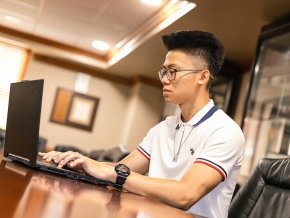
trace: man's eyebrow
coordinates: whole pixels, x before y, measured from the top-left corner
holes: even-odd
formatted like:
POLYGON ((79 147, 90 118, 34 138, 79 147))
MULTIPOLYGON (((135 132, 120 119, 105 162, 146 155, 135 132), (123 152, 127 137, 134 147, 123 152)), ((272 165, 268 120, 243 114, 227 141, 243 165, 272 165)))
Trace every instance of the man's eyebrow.
POLYGON ((170 64, 167 66, 163 65, 163 68, 173 68, 177 66, 174 64, 170 64))

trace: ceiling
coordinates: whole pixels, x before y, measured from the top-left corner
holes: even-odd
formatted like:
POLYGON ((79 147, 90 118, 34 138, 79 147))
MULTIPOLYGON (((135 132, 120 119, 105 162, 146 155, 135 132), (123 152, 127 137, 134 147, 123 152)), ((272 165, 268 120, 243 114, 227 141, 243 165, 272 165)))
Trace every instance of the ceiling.
MULTIPOLYGON (((141 75, 152 78, 157 78, 156 73, 164 61, 165 50, 162 45, 161 35, 183 29, 195 29, 212 32, 224 43, 226 50, 226 57, 248 67, 254 55, 258 36, 262 26, 285 15, 290 13, 290 0, 219 0, 194 0, 196 7, 191 10, 172 24, 162 29, 160 24, 167 18, 164 8, 173 3, 169 0, 164 0, 160 6, 148 6, 137 0, 12 0, 0 0, 0 34, 5 36, 12 35, 18 40, 32 46, 35 53, 77 63, 88 66, 98 71, 124 77, 133 77, 137 75, 141 75), (117 47, 118 43, 123 42, 123 47, 127 47, 132 38, 136 42, 127 55, 110 64, 109 61, 117 47), (96 39, 104 40, 112 47, 108 53, 91 48, 91 42, 96 39), (21 22, 13 20, 7 21, 7 15, 18 18, 21 22), (48 44, 53 45, 54 49, 48 49, 48 44)), ((178 6, 174 6, 175 10, 179 10, 178 6)))

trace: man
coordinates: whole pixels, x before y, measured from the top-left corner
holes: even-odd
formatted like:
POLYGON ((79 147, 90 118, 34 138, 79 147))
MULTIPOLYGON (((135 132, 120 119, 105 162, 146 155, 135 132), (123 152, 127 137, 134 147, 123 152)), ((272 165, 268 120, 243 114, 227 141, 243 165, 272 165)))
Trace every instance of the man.
POLYGON ((60 168, 67 164, 70 168, 80 169, 95 177, 115 182, 117 188, 122 188, 130 192, 160 200, 168 204, 192 213, 208 217, 227 217, 227 212, 241 164, 244 144, 244 136, 238 125, 221 110, 217 109, 209 95, 209 88, 222 65, 224 57, 224 49, 222 44, 210 33, 198 31, 182 31, 163 36, 163 42, 168 51, 162 68, 159 72, 159 77, 163 86, 163 95, 167 103, 178 104, 182 113, 177 116, 172 116, 161 122, 149 130, 148 134, 134 151, 114 167, 109 164, 97 162, 74 152, 61 153, 53 151, 46 154, 41 153, 42 158, 48 161, 54 160, 60 168), (148 176, 143 175, 148 172, 148 176))

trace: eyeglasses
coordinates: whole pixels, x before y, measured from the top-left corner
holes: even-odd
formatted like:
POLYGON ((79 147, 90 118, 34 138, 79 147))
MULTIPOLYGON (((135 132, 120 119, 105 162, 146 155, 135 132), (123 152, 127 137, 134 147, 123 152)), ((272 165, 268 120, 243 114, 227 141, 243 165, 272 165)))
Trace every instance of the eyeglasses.
MULTIPOLYGON (((158 72, 159 76, 159 78, 161 81, 165 74, 167 78, 170 81, 172 81, 176 79, 176 74, 177 72, 188 71, 194 73, 205 70, 203 69, 180 69, 182 70, 171 69, 173 68, 167 69, 164 68, 162 69, 158 72)), ((210 73, 211 78, 214 79, 214 78, 210 73)))

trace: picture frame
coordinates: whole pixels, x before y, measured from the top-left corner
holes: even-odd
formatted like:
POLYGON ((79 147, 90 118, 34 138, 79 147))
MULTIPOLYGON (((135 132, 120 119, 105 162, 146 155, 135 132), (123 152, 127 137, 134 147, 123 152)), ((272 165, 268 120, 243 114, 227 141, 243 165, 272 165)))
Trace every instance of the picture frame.
POLYGON ((97 109, 99 102, 99 98, 91 96, 61 88, 58 88, 56 94, 52 112, 50 117, 50 121, 56 123, 64 125, 89 131, 92 131, 95 119, 97 109))

